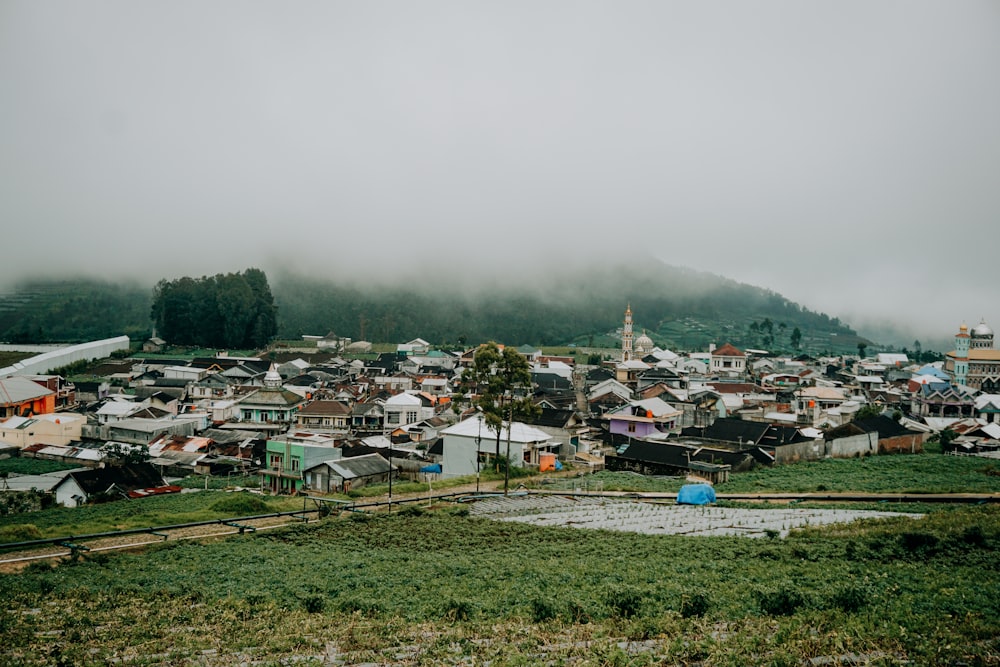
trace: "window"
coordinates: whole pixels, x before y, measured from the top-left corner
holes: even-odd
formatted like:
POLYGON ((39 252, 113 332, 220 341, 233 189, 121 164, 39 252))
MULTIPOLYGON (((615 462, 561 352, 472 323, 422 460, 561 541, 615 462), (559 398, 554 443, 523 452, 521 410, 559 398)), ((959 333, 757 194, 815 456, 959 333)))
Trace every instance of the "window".
POLYGON ((636 431, 636 427, 635 423, 631 422, 629 423, 628 424, 627 429, 628 433, 633 433, 636 431))
POLYGON ((398 424, 400 419, 400 414, 396 412, 390 412, 386 414, 387 423, 392 424, 398 424))
POLYGON ((412 423, 417 421, 417 411, 408 411, 406 414, 406 423, 412 423))
POLYGON ((299 470, 300 461, 296 458, 292 458, 290 462, 291 464, 291 469, 293 472, 299 470))
POLYGON ((270 457, 270 466, 272 469, 279 470, 281 469, 283 461, 283 455, 272 454, 270 457))

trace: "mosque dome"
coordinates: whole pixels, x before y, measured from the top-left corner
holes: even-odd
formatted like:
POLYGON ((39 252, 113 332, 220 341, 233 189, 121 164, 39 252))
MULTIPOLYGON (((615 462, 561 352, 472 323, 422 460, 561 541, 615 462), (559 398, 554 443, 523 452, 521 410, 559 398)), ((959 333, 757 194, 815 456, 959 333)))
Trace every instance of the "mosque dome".
POLYGON ((273 389, 280 388, 283 381, 281 375, 278 373, 276 365, 272 363, 267 373, 265 374, 263 383, 265 388, 273 389))
POLYGON ((651 338, 644 332, 635 340, 635 349, 637 353, 647 354, 653 351, 654 344, 651 338))
POLYGON ((972 333, 973 336, 979 338, 993 337, 994 333, 992 329, 984 322, 986 321, 981 321, 980 324, 973 328, 972 333))

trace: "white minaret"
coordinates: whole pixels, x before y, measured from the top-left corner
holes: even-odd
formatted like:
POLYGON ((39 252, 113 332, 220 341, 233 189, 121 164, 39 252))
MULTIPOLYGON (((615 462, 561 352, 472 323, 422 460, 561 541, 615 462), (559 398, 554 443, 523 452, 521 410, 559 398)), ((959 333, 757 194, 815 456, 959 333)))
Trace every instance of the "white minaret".
POLYGON ((622 339, 622 361, 627 362, 633 359, 633 330, 632 313, 629 302, 626 310, 624 324, 622 339))

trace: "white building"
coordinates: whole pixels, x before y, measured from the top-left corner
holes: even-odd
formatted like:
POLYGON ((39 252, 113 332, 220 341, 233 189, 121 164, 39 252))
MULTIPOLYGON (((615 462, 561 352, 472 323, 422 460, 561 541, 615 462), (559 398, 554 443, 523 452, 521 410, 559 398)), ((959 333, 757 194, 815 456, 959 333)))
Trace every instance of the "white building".
POLYGON ((434 409, 432 405, 425 405, 425 401, 418 395, 411 393, 399 393, 386 400, 383 406, 386 427, 393 428, 408 425, 430 418, 434 415, 434 409))
MULTIPOLYGON (((467 419, 441 431, 443 452, 442 473, 443 477, 451 477, 475 474, 484 465, 496 455, 497 432, 486 424, 480 412, 476 417, 467 419)), ((550 435, 529 425, 515 421, 509 430, 505 423, 500 432, 500 456, 506 456, 509 436, 510 460, 512 466, 539 465, 541 453, 558 453, 560 445, 552 440, 550 435)))

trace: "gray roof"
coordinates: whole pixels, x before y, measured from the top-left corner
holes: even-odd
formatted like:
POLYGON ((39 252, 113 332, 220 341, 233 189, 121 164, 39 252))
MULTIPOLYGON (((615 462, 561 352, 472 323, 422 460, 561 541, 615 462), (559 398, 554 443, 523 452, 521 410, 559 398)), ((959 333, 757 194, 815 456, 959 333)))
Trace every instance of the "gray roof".
POLYGON ((378 454, 369 454, 360 456, 327 461, 320 465, 326 465, 333 470, 336 474, 345 479, 353 479, 388 473, 390 469, 389 462, 378 454))
POLYGON ((0 405, 14 405, 53 394, 54 392, 31 380, 18 376, 13 376, 0 379, 0 405))

